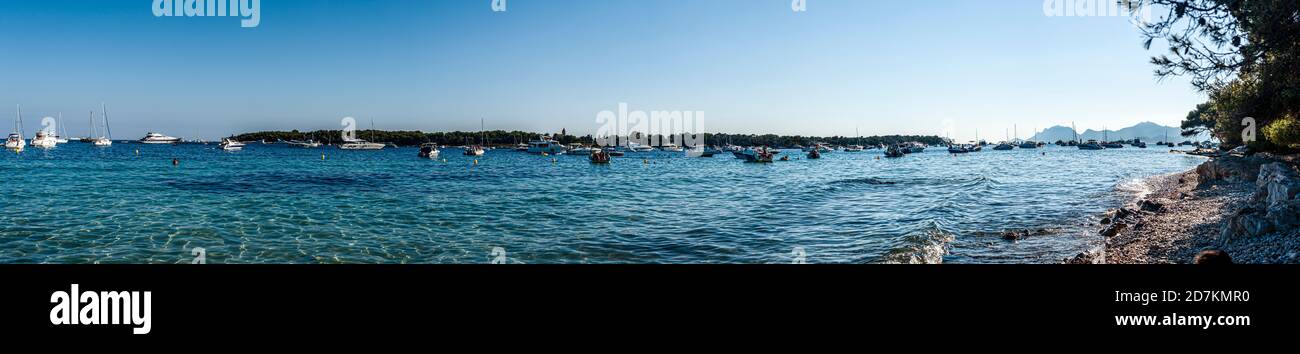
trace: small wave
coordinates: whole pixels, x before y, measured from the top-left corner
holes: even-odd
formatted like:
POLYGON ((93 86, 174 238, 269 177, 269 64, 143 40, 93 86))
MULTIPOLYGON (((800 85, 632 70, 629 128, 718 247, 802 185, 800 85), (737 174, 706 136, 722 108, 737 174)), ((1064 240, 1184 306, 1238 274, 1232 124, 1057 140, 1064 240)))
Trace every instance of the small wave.
POLYGON ((951 233, 943 230, 936 224, 932 222, 928 226, 916 232, 910 233, 900 238, 899 241, 902 245, 891 250, 885 254, 883 263, 892 264, 941 264, 944 258, 949 252, 949 245, 955 240, 955 236, 951 233))
POLYGON ((879 185, 894 185, 898 182, 889 181, 873 178, 867 177, 869 178, 860 178, 841 180, 832 182, 832 184, 856 184, 879 185))

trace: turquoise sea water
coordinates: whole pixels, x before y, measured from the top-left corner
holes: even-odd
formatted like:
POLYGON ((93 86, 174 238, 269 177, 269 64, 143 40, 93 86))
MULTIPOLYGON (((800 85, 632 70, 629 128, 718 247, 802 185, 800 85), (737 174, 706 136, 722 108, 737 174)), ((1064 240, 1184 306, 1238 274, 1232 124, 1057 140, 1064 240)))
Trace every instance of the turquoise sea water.
POLYGON ((564 263, 789 263, 801 258, 809 263, 1051 263, 1098 245, 1094 216, 1131 199, 1142 190, 1141 178, 1191 169, 1203 159, 1169 152, 1167 148, 1091 151, 1054 147, 1036 150, 986 151, 953 157, 940 148, 898 159, 882 159, 878 150, 859 153, 835 152, 820 160, 805 160, 798 151, 786 151, 797 160, 764 165, 743 163, 729 155, 691 160, 678 153, 631 153, 607 166, 591 165, 584 156, 541 157, 508 150, 491 150, 475 164, 456 149, 444 149, 445 162, 417 159, 415 148, 344 152, 333 148, 308 149, 252 144, 240 152, 225 152, 213 145, 164 146, 121 143, 106 149, 73 142, 50 150, 33 149, 0 155, 4 212, 0 214, 0 263, 189 263, 194 248, 205 249, 207 263, 564 263), (999 232, 1012 229, 1043 229, 1047 232, 1014 243, 1000 239, 999 232))

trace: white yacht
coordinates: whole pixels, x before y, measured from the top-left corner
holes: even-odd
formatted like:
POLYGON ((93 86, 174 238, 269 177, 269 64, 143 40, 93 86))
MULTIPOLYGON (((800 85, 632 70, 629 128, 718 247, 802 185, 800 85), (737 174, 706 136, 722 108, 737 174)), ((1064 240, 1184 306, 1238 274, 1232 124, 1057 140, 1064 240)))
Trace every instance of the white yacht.
POLYGON ((53 134, 51 134, 43 130, 36 132, 36 136, 32 138, 30 145, 33 147, 46 149, 53 148, 58 144, 53 134))
POLYGON ((374 143, 359 139, 354 139, 343 142, 345 143, 339 145, 339 149, 344 150, 380 150, 384 149, 387 145, 380 143, 374 143))
POLYGON ((565 153, 565 147, 553 139, 544 137, 540 140, 530 141, 529 146, 528 153, 533 154, 538 154, 559 155, 565 153))
POLYGON ((642 145, 638 143, 629 143, 628 149, 634 152, 652 152, 656 150, 654 147, 642 145))
POLYGON ((223 142, 221 144, 221 148, 226 151, 239 151, 243 149, 246 144, 232 139, 223 139, 223 142))
POLYGON ((152 132, 148 132, 145 137, 139 140, 140 143, 149 144, 174 144, 178 143, 182 140, 179 138, 168 136, 158 133, 152 132))
POLYGON ((685 150, 682 147, 672 143, 668 143, 661 146, 660 148, 662 151, 673 152, 681 152, 685 150))

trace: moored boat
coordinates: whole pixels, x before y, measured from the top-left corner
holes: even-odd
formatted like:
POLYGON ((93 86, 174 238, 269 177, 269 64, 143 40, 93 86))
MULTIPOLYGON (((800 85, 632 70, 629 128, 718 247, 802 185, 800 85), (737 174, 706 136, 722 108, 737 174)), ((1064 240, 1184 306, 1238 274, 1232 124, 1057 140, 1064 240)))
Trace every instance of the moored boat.
POLYGON ((247 145, 231 138, 227 138, 222 141, 220 146, 222 150, 229 151, 240 151, 247 145))
POLYGON ((182 138, 173 137, 154 132, 150 132, 144 137, 139 140, 140 143, 149 144, 176 144, 180 142, 182 138))
POLYGON ((422 158, 431 159, 435 159, 439 157, 440 152, 436 143, 426 143, 421 145, 418 157, 422 158))

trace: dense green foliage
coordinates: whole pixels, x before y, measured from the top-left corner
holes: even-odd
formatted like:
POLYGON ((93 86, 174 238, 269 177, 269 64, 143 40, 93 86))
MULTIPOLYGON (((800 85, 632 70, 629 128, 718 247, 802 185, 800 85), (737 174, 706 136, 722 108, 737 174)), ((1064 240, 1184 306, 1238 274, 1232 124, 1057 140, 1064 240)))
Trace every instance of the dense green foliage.
MULTIPOLYGON (((455 146, 485 143, 491 146, 510 146, 538 139, 546 134, 515 131, 459 132, 439 132, 359 130, 355 133, 357 138, 374 142, 391 143, 403 146, 413 146, 431 142, 437 144, 455 146)), ((732 144, 746 146, 775 146, 784 147, 822 143, 837 145, 875 145, 914 141, 939 146, 945 142, 942 138, 935 136, 878 136, 857 138, 853 137, 823 137, 767 135, 705 134, 705 142, 710 145, 732 144)), ((314 140, 328 144, 336 144, 342 142, 342 132, 338 130, 326 130, 310 132, 300 132, 296 131, 274 131, 240 134, 232 138, 242 141, 253 141, 264 140, 269 142, 299 140, 314 140)), ((577 143, 592 144, 594 139, 589 135, 580 137, 576 136, 555 134, 554 138, 564 144, 577 143)), ((680 141, 673 138, 660 138, 664 143, 680 141)), ((627 141, 626 138, 619 138, 620 143, 627 141)))
POLYGON ((1164 16, 1143 26, 1148 48, 1154 39, 1163 39, 1169 44, 1169 53, 1152 59, 1158 76, 1188 76, 1196 88, 1209 95, 1209 100, 1190 113, 1182 125, 1186 136, 1208 130, 1229 146, 1241 145, 1244 118, 1254 118, 1259 130, 1258 143, 1264 146, 1300 146, 1300 96, 1300 0, 1146 0, 1166 12, 1164 16))

